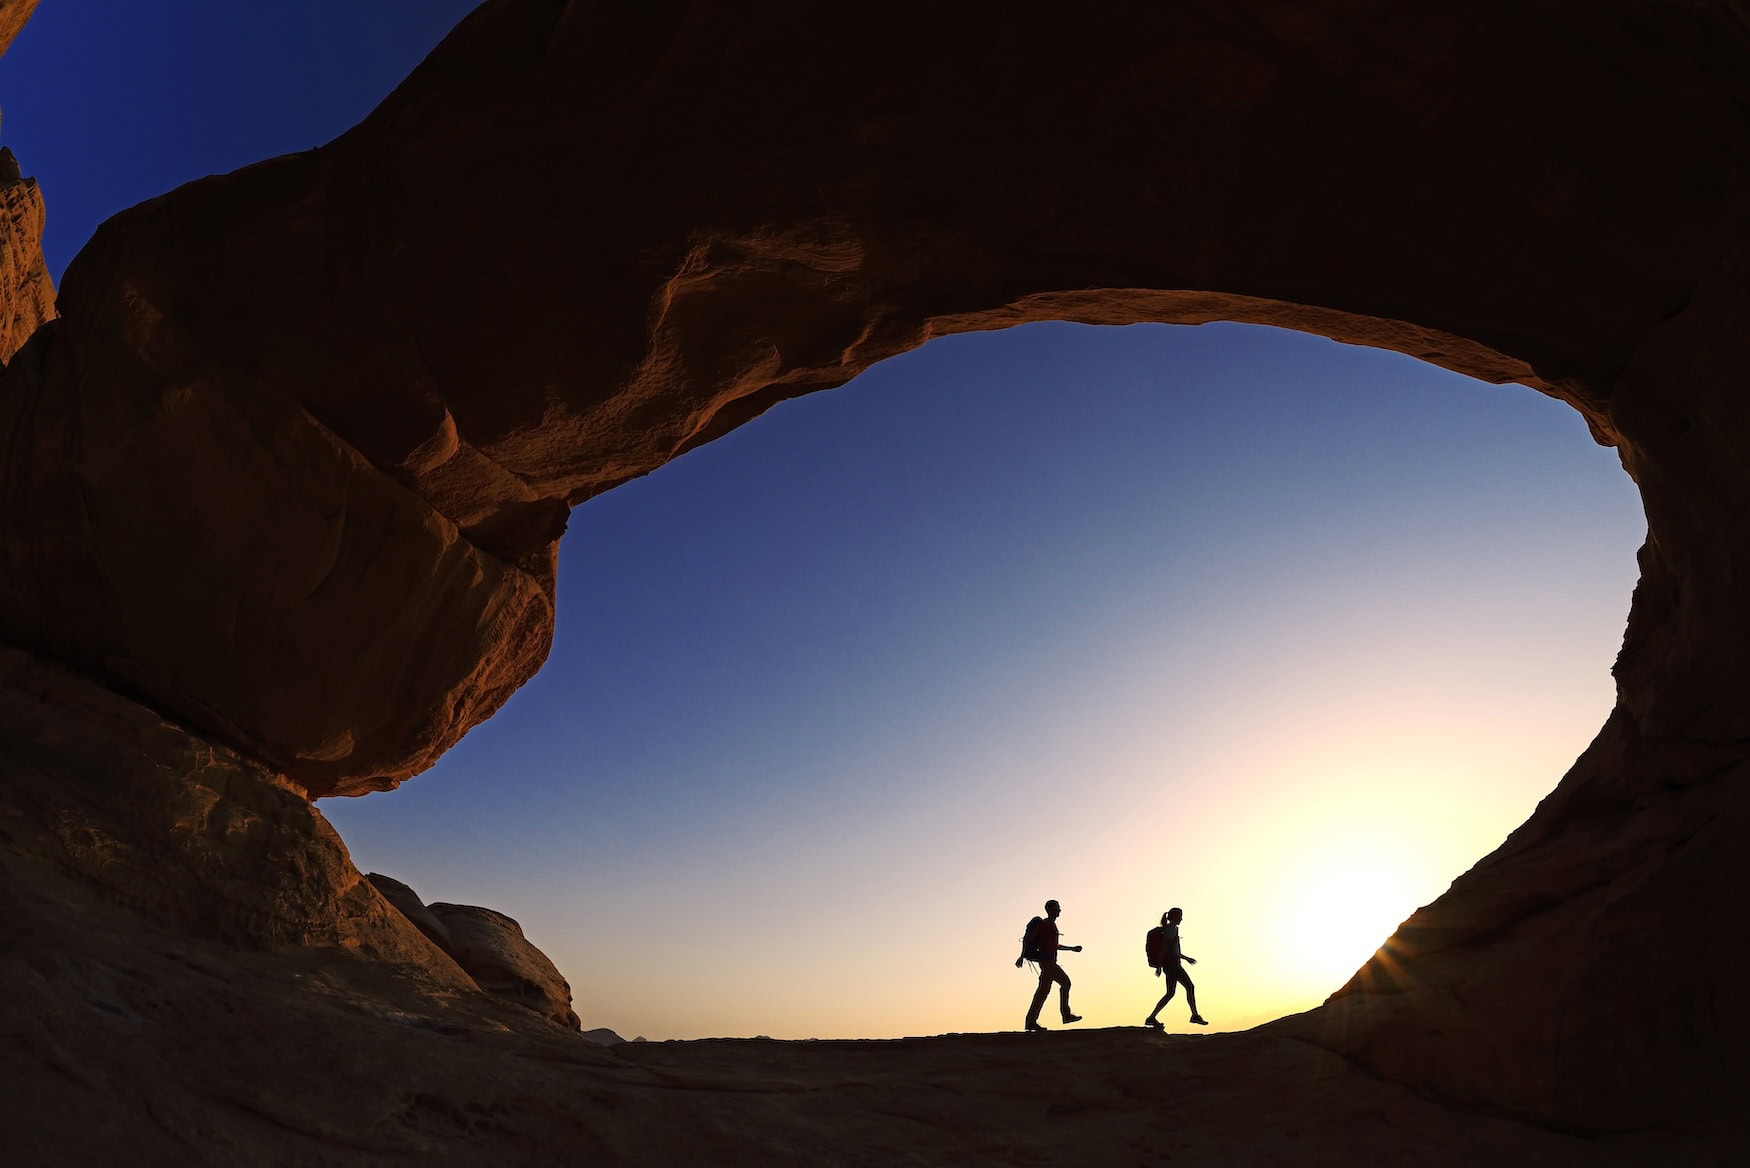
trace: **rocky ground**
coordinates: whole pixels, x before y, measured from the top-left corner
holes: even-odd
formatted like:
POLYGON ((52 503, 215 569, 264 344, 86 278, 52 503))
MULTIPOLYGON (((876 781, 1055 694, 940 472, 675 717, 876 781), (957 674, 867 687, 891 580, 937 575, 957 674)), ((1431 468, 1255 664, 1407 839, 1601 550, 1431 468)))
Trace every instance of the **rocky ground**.
POLYGON ((1439 1106, 1365 1073, 1324 1049, 1265 1030, 1233 1035, 1165 1036, 1139 1029, 948 1036, 890 1041, 721 1040, 600 1046, 532 1014, 328 949, 264 955, 175 936, 67 881, 24 870, 8 856, 0 929, 0 1137, 9 1164, 256 1165, 895 1165, 1204 1164, 1576 1165, 1733 1163, 1732 1149, 1653 1133, 1598 1142, 1439 1106))
POLYGON ((1134 1029, 856 1041, 723 1040, 602 1045, 516 1001, 488 993, 360 874, 319 812, 272 773, 55 664, 0 650, 0 1082, 0 1161, 8 1165, 588 1165, 1223 1164, 1581 1165, 1734 1163, 1734 1147, 1655 1131, 1593 1139, 1433 1103, 1300 1036, 1303 1018, 1236 1035, 1184 1036, 1134 1029))

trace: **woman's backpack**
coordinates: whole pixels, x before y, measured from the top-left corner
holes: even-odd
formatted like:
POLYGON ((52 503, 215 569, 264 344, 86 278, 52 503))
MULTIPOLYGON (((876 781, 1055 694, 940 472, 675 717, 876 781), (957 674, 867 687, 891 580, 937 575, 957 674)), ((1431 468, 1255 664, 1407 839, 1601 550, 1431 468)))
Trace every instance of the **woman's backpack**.
POLYGON ((1145 943, 1145 950, 1148 963, 1151 968, 1158 969, 1163 968, 1170 959, 1167 950, 1166 933, 1164 927, 1157 926, 1148 932, 1145 943))

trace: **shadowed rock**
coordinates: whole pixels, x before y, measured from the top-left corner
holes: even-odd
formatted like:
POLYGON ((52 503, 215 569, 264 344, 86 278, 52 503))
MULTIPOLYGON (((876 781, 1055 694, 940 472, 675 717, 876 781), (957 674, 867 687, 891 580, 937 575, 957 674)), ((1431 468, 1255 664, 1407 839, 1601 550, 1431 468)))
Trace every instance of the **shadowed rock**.
POLYGON ((0 1126, 9 1165, 130 1164, 141 1168, 529 1164, 653 1165, 1136 1164, 1536 1164, 1543 1168, 1737 1163, 1730 1140, 1657 1132, 1606 1140, 1553 1132, 1506 1117, 1458 1112, 1271 1028, 1238 1035, 1163 1038, 1131 1029, 1050 1035, 1050 1050, 1019 1034, 884 1042, 583 1043, 530 1010, 482 992, 358 874, 318 812, 260 768, 61 668, 16 654, 0 654, 0 1032, 0 1126))
POLYGON ((388 967, 405 969, 448 993, 476 990, 454 962, 421 934, 354 868, 339 837, 299 791, 259 763, 165 721, 162 717, 56 664, 0 647, 0 856, 17 869, 16 886, 31 887, 31 871, 49 868, 105 901, 179 934, 245 950, 288 953, 333 950, 388 967))
POLYGON ((527 941, 518 922, 504 914, 487 908, 438 902, 427 907, 448 931, 452 940, 448 951, 483 990, 507 999, 574 1030, 581 1030, 580 1021, 571 1008, 571 987, 544 953, 527 941))
MULTIPOLYGON (((582 1032, 582 1037, 602 1045, 614 1045, 627 1041, 609 1028, 596 1028, 582 1032)), ((640 1038, 633 1041, 642 1041, 640 1038)))
MULTIPOLYGON (((481 988, 573 1029, 580 1029, 580 1022, 570 1007, 570 987, 550 960, 524 937, 518 922, 491 909, 440 903, 427 907, 410 886, 379 873, 369 873, 367 879, 423 933, 459 963, 481 988)), ((609 1043, 623 1041, 610 1030, 598 1029, 583 1034, 594 1042, 609 1043)))
POLYGON ((453 942, 447 926, 428 909, 412 888, 404 883, 379 873, 372 872, 365 876, 389 902, 434 943, 453 956, 453 942))

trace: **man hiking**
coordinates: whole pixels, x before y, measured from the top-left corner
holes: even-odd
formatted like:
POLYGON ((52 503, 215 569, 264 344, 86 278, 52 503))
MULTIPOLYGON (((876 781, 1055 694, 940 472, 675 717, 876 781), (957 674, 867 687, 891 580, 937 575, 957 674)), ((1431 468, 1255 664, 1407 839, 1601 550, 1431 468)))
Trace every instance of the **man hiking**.
POLYGON ((1166 991, 1145 1021, 1144 1026, 1162 1030, 1163 1025, 1158 1019, 1158 1014, 1173 998, 1179 984, 1183 984, 1191 1012, 1189 1023, 1197 1025, 1207 1025, 1207 1021, 1199 1014, 1196 1003, 1194 985, 1180 962, 1195 964, 1195 959, 1182 953, 1180 946, 1179 925, 1183 917, 1183 911, 1175 906, 1162 915, 1160 927, 1149 932, 1147 939, 1147 956, 1156 976, 1166 977, 1166 991))
POLYGON ((1081 952, 1082 946, 1060 946, 1060 934, 1055 922, 1061 911, 1061 905, 1055 900, 1049 900, 1044 904, 1045 917, 1035 917, 1030 920, 1022 941, 1022 954, 1015 963, 1018 969, 1025 960, 1037 961, 1039 969, 1038 985, 1025 1021, 1026 1031, 1043 1031, 1048 1029, 1038 1023, 1039 1014, 1054 982, 1059 986, 1062 1021, 1066 1024, 1080 1021, 1081 1017, 1072 1012, 1069 1005, 1070 979, 1058 963, 1057 954, 1061 951, 1081 952))

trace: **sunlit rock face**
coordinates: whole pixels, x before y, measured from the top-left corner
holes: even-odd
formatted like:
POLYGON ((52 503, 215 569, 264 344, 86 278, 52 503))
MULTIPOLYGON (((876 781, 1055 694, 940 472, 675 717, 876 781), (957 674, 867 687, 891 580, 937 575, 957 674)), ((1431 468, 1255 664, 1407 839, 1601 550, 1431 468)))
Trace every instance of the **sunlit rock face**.
POLYGON ((9 149, 0 146, 0 364, 9 360, 38 327, 54 316, 54 290, 41 249, 45 215, 43 198, 34 179, 21 175, 18 162, 9 149))
MULTIPOLYGON (((54 316, 54 290, 41 249, 45 212, 42 196, 34 179, 24 176, 12 151, 0 145, 0 365, 8 361, 38 327, 54 316)), ((33 12, 37 0, 0 0, 0 55, 4 54, 33 12)))
POLYGON ((1283 1025, 1426 1095, 1573 1131, 1743 1130, 1750 1024, 1735 983, 1746 958, 1743 764, 1750 751, 1750 498, 1750 345, 1750 173, 1742 117, 1750 49, 1732 5, 1612 6, 1272 2, 1106 5, 1096 17, 900 3, 868 19, 832 5, 590 5, 498 0, 481 8, 359 128, 327 147, 188 186, 110 220, 65 275, 59 320, 12 361, 0 390, 0 636, 71 662, 324 795, 387 787, 423 768, 537 669, 551 633, 553 550, 568 508, 796 395, 829 386, 936 334, 1040 320, 1268 322, 1409 353, 1488 380, 1521 380, 1575 405, 1643 488, 1650 531, 1618 673, 1621 700, 1604 733, 1523 830, 1414 919, 1331 1005, 1283 1025))
POLYGON ((0 54, 4 53, 6 49, 28 21, 36 6, 38 0, 0 0, 0 54))

